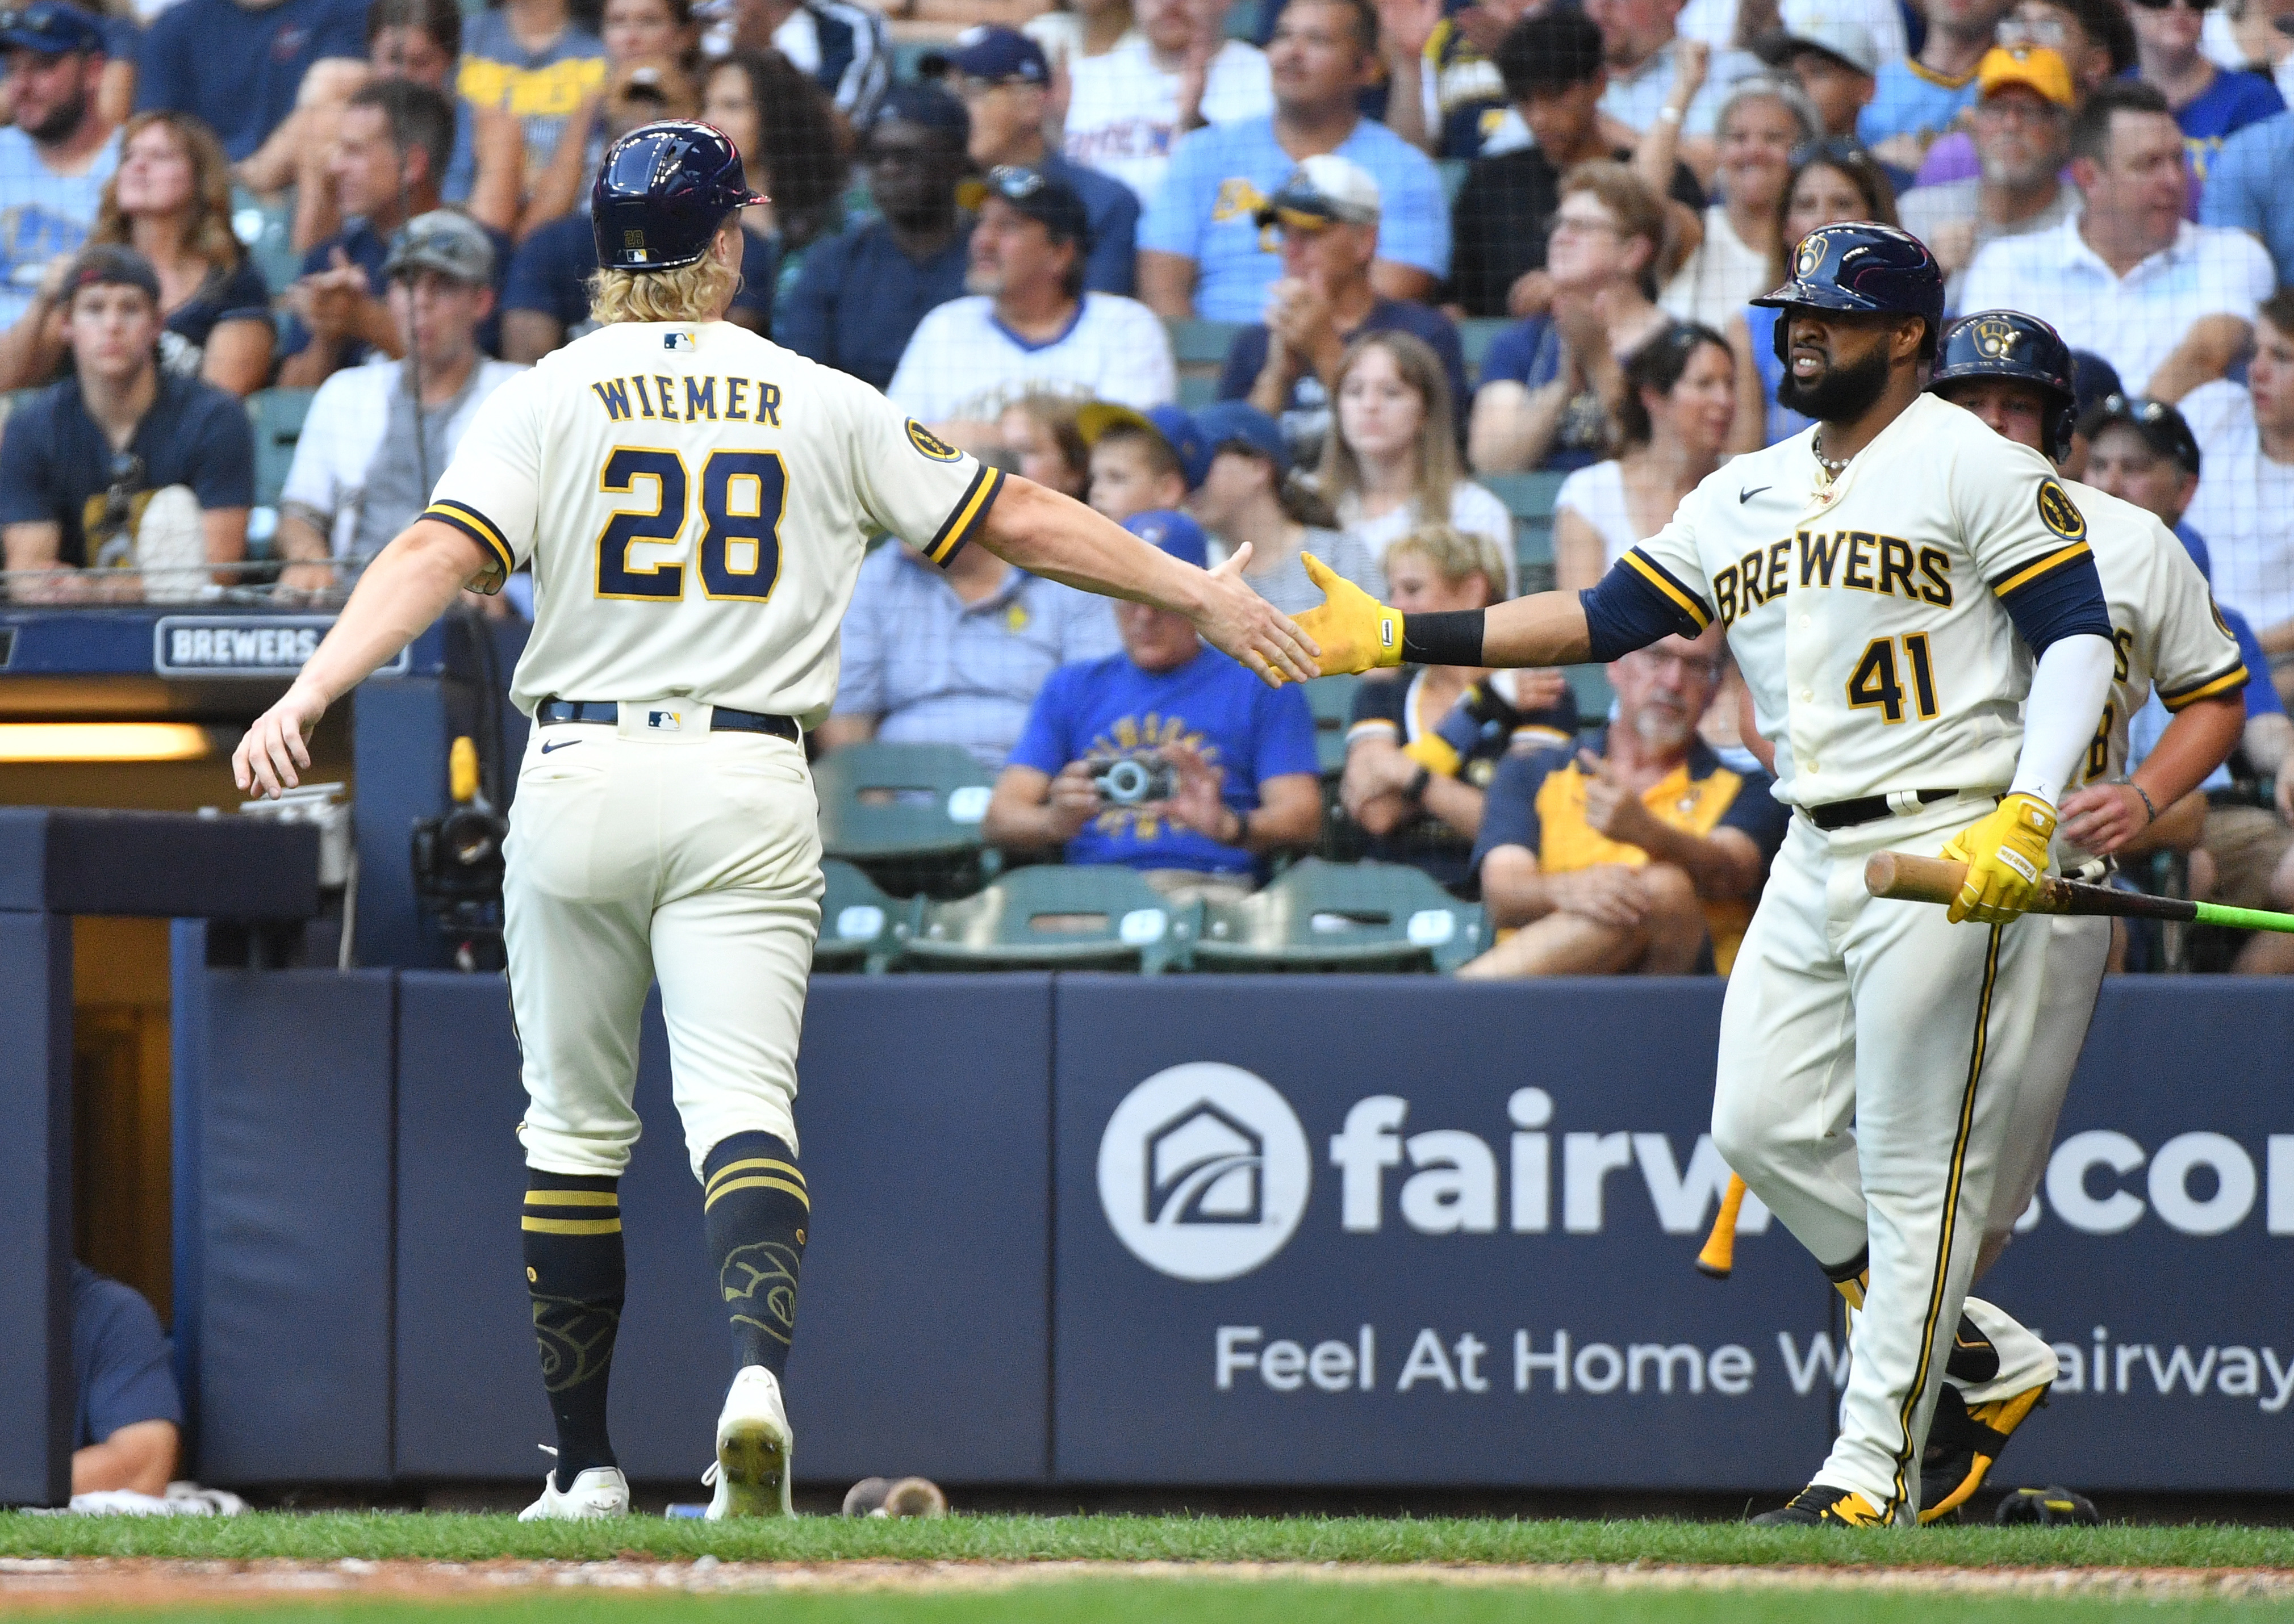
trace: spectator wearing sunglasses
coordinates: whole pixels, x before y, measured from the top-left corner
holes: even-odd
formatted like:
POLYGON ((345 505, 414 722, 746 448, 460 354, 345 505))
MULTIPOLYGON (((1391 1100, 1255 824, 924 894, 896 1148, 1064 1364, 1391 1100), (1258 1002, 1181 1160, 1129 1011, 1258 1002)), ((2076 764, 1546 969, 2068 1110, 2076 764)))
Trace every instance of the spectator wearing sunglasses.
POLYGON ((2270 78, 2249 72, 2219 68, 2200 50, 2205 14, 2214 0, 2131 0, 2128 14, 2136 38, 2138 77, 2162 92, 2184 135, 2193 175, 2203 183, 2212 160, 2227 137, 2248 126, 2285 110, 2285 103, 2270 78))
POLYGON ((2084 211, 2054 230, 1993 241, 1976 255, 1961 291, 1960 307, 2044 312, 2070 345, 2095 352, 2111 363, 2129 391, 2170 401, 2223 374, 2248 345, 2256 307, 2274 288, 2274 270, 2262 247, 2242 232, 2191 224, 2182 217, 2188 187, 2183 137, 2160 92, 2140 82, 2114 81, 2092 93, 2071 122, 2072 178, 2084 198, 2084 211))
POLYGON ((889 383, 925 313, 965 293, 968 218, 958 206, 957 185, 968 165, 969 118, 961 102, 939 85, 921 83, 897 86, 884 98, 861 154, 878 215, 811 246, 793 285, 775 310, 774 337, 783 345, 883 388, 889 383))
POLYGON ((1171 402, 1176 392, 1175 369, 1164 325, 1141 303, 1120 296, 1086 292, 1083 284, 1092 239, 1086 207, 1072 188, 1034 169, 1004 166, 989 173, 970 241, 965 296, 941 305, 922 318, 884 394, 897 407, 959 445, 987 447, 1002 443, 998 423, 1006 408, 1032 394, 1053 394, 1143 409, 1171 402))
POLYGON ((969 149, 972 161, 985 170, 999 167, 1029 168, 1071 189, 1085 205, 1093 244, 1085 272, 1085 285, 1090 291, 1130 296, 1135 282, 1135 237, 1140 211, 1138 195, 1121 181, 1069 160, 1047 143, 1045 135, 1051 93, 1051 70, 1043 49, 1034 39, 1006 27, 973 28, 960 37, 949 61, 955 88, 965 105, 971 125, 969 149))
POLYGON ((1980 95, 1973 117, 1977 175, 1916 187, 1899 199, 1904 227, 1928 244, 1952 279, 1952 293, 1979 250, 1993 240, 2058 227, 2076 211, 2077 195, 2060 177, 2069 155, 2069 126, 2075 94, 2070 67, 2058 53, 2046 47, 1994 48, 1979 71, 1980 95))

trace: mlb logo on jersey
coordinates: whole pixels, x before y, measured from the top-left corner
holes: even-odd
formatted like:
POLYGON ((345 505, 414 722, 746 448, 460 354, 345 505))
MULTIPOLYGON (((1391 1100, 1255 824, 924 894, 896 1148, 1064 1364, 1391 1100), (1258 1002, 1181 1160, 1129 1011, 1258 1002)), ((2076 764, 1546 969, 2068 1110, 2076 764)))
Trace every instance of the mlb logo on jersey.
POLYGON ((697 336, 692 329, 687 329, 663 334, 663 345, 665 350, 673 352, 692 353, 697 349, 697 336))
POLYGON ((653 710, 647 712, 647 727, 652 730, 679 732, 682 730, 682 715, 680 711, 659 710, 653 710))

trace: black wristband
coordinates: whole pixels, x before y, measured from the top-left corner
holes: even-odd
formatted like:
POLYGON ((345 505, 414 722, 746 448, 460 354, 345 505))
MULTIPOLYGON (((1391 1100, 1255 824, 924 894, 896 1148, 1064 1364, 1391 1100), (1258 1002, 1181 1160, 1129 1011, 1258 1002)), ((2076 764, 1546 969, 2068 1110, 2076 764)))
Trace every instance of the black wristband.
POLYGON ((1478 668, 1483 662, 1485 611, 1474 610, 1406 614, 1403 617, 1403 661, 1409 663, 1478 668))

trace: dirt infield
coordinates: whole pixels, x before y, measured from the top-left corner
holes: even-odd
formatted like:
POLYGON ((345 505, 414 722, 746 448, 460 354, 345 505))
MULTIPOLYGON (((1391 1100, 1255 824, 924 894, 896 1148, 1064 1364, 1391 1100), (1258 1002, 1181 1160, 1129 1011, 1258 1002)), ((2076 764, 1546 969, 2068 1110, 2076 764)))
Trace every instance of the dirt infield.
POLYGON ((621 1593, 734 1595, 780 1592, 976 1592, 1049 1581, 1118 1578, 1227 1581, 1308 1580, 1380 1585, 1407 1582, 1614 1591, 1755 1590, 1830 1588, 1981 1596, 2160 1601, 2294 1602, 2294 1571, 2282 1569, 1715 1566, 1654 1563, 1477 1564, 1204 1563, 866 1562, 828 1563, 729 1563, 705 1556, 682 1563, 632 1559, 565 1563, 506 1560, 469 1563, 346 1559, 330 1563, 0 1558, 0 1612, 207 1605, 367 1597, 419 1601, 477 1599, 557 1587, 621 1593))

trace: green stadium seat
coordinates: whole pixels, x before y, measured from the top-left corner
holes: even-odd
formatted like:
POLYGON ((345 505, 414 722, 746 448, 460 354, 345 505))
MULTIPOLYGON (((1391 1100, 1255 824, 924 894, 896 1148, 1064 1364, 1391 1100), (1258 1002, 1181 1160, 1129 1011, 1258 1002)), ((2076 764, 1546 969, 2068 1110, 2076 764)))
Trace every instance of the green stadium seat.
POLYGON ((1478 481, 1503 502, 1515 520, 1517 568, 1520 591, 1526 593, 1551 588, 1553 504, 1566 475, 1548 471, 1519 474, 1478 475, 1478 481))
POLYGON ((1189 365, 1207 365, 1215 369, 1222 364, 1235 335, 1241 330, 1239 324, 1196 319, 1178 319, 1166 321, 1175 361, 1183 368, 1189 365))
POLYGON ((1575 700, 1582 724, 1589 728, 1607 723, 1615 700, 1614 692, 1606 676, 1606 667, 1597 664, 1582 664, 1566 668, 1565 672, 1575 700))
POLYGON ((294 452, 315 390, 273 388, 256 392, 246 402, 255 437, 255 505, 275 506, 292 463, 294 452))
POLYGON ((1470 318, 1458 323, 1461 346, 1469 380, 1478 386, 1481 371, 1491 347, 1497 337, 1515 323, 1504 319, 1470 318))
POLYGON ((822 865, 826 889, 821 905, 822 920, 812 965, 815 971, 881 971, 895 962, 915 931, 921 899, 897 900, 882 890, 859 869, 848 862, 829 858, 822 865))
POLYGON ((278 203, 267 203, 252 191, 234 186, 232 197, 232 225, 234 232, 274 296, 284 292, 300 275, 302 257, 292 243, 292 199, 278 203))
POLYGON ((1182 374, 1178 381, 1178 404, 1192 412, 1212 404, 1218 399, 1216 376, 1182 374))
POLYGON ((1442 158, 1436 160, 1436 166, 1444 189, 1445 205, 1453 207, 1470 169, 1470 160, 1460 158, 1442 158))
POLYGON ((858 865, 875 883, 894 895, 956 895, 974 888, 1000 867, 1000 856, 982 845, 980 830, 992 789, 992 779, 968 751, 951 745, 870 743, 845 746, 813 764, 824 853, 858 865))
POLYGON ((1375 863, 1338 865, 1310 857, 1297 864, 1263 890, 1237 903, 1208 905, 1192 965, 1196 971, 1451 971, 1482 950, 1488 930, 1480 907, 1459 902, 1414 866, 1375 863))
POLYGON ((1305 685, 1305 691, 1314 722, 1318 764, 1324 777, 1335 777, 1343 768, 1346 751, 1346 734, 1357 689, 1362 678, 1356 676, 1336 676, 1319 678, 1305 685))
POLYGON ((1025 867, 1007 873, 972 897, 930 905, 901 962, 905 970, 1044 969, 1135 970, 1150 975, 1184 967, 1200 924, 1200 904, 1173 904, 1127 866, 1055 865, 1025 867))
POLYGON ((1225 38, 1254 45, 1263 9, 1263 0, 1233 0, 1227 9, 1224 19, 1223 32, 1225 38))

